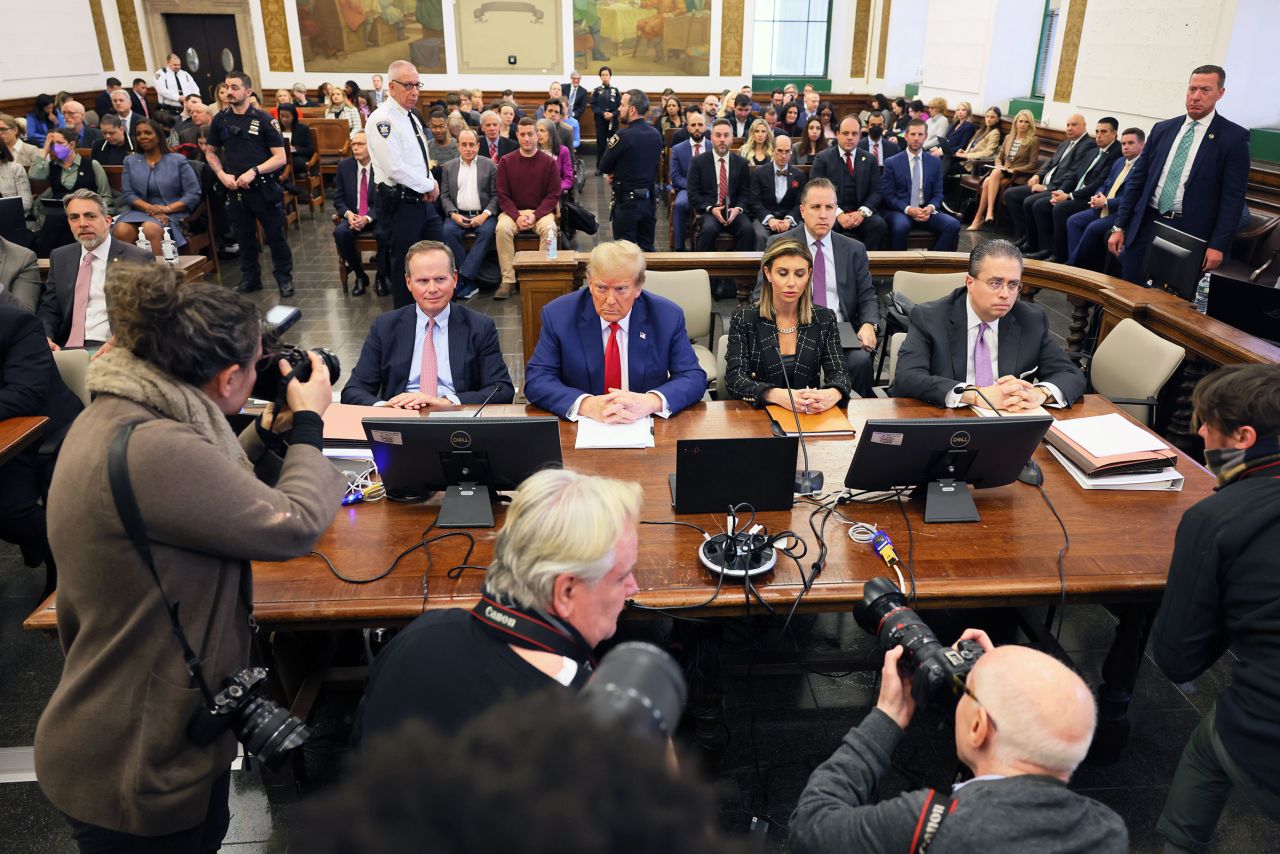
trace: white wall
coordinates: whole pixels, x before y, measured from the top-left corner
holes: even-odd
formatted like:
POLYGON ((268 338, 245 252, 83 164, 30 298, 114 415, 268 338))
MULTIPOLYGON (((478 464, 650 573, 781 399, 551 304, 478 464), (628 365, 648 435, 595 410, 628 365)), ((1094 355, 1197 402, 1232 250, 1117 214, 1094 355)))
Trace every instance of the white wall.
POLYGON ((923 100, 939 96, 946 98, 950 104, 967 99, 978 112, 993 104, 1005 107, 1010 98, 1025 96, 1030 92, 1044 6, 1029 0, 973 0, 963 3, 930 0, 924 34, 924 58, 919 97, 923 100))
POLYGON ((1228 72, 1227 90, 1219 106, 1225 115, 1245 127, 1261 127, 1280 128, 1280 76, 1275 72, 1276 52, 1280 45, 1280 3, 1275 0, 1236 0, 1236 13, 1223 67, 1228 72))

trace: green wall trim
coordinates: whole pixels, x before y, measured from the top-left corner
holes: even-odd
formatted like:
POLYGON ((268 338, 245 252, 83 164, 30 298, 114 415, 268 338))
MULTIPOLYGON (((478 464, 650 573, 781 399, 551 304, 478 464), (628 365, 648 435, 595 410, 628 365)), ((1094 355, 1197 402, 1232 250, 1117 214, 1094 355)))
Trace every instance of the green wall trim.
POLYGON ((1280 163, 1280 129, 1274 128, 1254 128, 1250 130, 1251 136, 1251 158, 1257 160, 1280 163))
POLYGON ((918 94, 921 85, 917 82, 915 83, 907 83, 904 87, 904 95, 903 97, 909 100, 915 98, 918 94))
POLYGON ((1009 115, 1014 115, 1022 109, 1027 109, 1031 111, 1037 122, 1042 120, 1043 112, 1044 98, 1030 97, 1010 99, 1008 111, 1009 115))

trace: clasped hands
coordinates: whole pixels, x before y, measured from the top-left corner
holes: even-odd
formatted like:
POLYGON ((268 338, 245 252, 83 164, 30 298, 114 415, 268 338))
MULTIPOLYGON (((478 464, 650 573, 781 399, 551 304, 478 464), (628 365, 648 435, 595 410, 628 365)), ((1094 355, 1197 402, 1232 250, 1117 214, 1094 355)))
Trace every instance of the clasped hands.
POLYGON ((931 217, 935 211, 932 205, 922 207, 911 206, 906 208, 905 212, 908 217, 918 222, 927 222, 931 217))
POLYGON ((349 228, 353 231, 362 231, 371 221, 370 217, 366 216, 361 216, 353 211, 346 212, 346 218, 349 228))
POLYGON ((766 402, 803 414, 815 414, 823 412, 835 406, 840 400, 842 396, 840 390, 831 388, 817 389, 804 388, 795 390, 789 398, 786 389, 773 388, 766 395, 766 402), (794 397, 794 408, 791 404, 794 397))
POLYGON ((998 379, 992 385, 976 389, 968 389, 961 396, 961 403, 983 407, 993 406, 1002 411, 1017 412, 1030 410, 1049 402, 1051 395, 1042 387, 1038 387, 1027 381, 1011 375, 1007 375, 998 379))
POLYGON ((716 220, 722 225, 727 226, 741 213, 741 208, 736 207, 730 208, 725 205, 718 205, 711 208, 711 213, 716 220))
POLYGON ((842 213, 837 216, 837 221, 840 226, 845 229, 852 229, 857 228, 861 225, 865 218, 861 211, 851 211, 842 213))
POLYGON ((614 424, 632 423, 645 417, 661 411, 664 405, 662 400, 656 393, 638 393, 612 388, 605 394, 589 396, 582 400, 578 408, 578 415, 600 422, 614 424))
POLYGON ((517 228, 521 230, 530 230, 535 224, 536 220, 535 215, 535 211, 531 210, 520 210, 518 216, 515 221, 517 228))
POLYGON ((435 406, 450 406, 454 405, 452 401, 442 397, 431 396, 420 392, 403 392, 386 401, 387 407, 410 410, 418 410, 435 406))

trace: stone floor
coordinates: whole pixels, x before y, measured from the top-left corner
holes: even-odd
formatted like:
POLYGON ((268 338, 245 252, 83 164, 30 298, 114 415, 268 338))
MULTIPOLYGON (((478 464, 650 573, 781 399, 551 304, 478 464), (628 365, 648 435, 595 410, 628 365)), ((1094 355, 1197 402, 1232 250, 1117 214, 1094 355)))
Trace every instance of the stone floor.
MULTIPOLYGON (((724 704, 728 743, 723 752, 710 754, 682 740, 686 769, 703 771, 718 784, 723 826, 743 832, 754 815, 771 820, 770 849, 782 851, 786 819, 811 769, 833 751, 847 728, 861 719, 875 701, 874 673, 857 672, 845 675, 736 676, 729 680, 724 704)), ((1132 709, 1133 736, 1119 763, 1105 767, 1082 766, 1072 785, 1114 808, 1128 822, 1134 851, 1155 852, 1161 847, 1153 828, 1186 737, 1229 682, 1225 660, 1189 685, 1173 685, 1147 660, 1132 709)), ((20 622, 35 606, 44 570, 24 568, 15 548, 0 543, 0 775, 17 754, 3 749, 30 746, 39 714, 57 682, 62 660, 55 638, 23 632, 20 622)), ((306 346, 326 346, 338 353, 347 371, 353 365, 372 317, 390 307, 390 298, 344 297, 336 281, 336 263, 327 216, 312 221, 304 214, 300 230, 289 233, 295 252, 297 297, 290 302, 303 310, 303 318, 290 338, 306 346)), ((0 852, 63 852, 75 849, 58 814, 30 779, 0 783, 0 852)), ((938 714, 923 714, 913 723, 882 790, 887 795, 909 788, 948 783, 956 767, 948 720, 938 714)), ((778 637, 763 625, 740 623, 727 651, 743 656, 793 643, 803 651, 842 650, 855 656, 875 656, 870 642, 847 613, 796 620, 794 639, 778 637)), ((254 774, 234 774, 232 827, 224 851, 235 852, 282 852, 287 849, 290 807, 270 804, 254 774)), ((1115 622, 1101 606, 1071 606, 1064 618, 1061 641, 1086 679, 1094 685, 1115 622)), ((1258 817, 1242 795, 1235 795, 1221 821, 1213 850, 1224 852, 1280 851, 1280 827, 1258 817)), ((483 293, 467 305, 494 317, 516 386, 523 382, 518 300, 496 302, 483 293)), ((316 750, 322 776, 330 775, 355 698, 327 695, 318 711, 331 738, 316 750)), ((1050 295, 1040 301, 1051 313, 1053 331, 1061 337, 1066 328, 1065 302, 1050 295)), ((599 211, 602 179, 589 179, 584 202, 599 211)), ((224 262, 222 284, 232 287, 239 279, 233 263, 224 262)), ((279 301, 271 291, 256 296, 265 308, 279 301)), ((659 218, 659 248, 665 248, 666 220, 659 218)), ((721 300, 716 307, 727 315, 733 304, 721 300)), ((597 238, 608 239, 607 221, 597 238)), ((965 232, 961 249, 970 248, 965 232)))

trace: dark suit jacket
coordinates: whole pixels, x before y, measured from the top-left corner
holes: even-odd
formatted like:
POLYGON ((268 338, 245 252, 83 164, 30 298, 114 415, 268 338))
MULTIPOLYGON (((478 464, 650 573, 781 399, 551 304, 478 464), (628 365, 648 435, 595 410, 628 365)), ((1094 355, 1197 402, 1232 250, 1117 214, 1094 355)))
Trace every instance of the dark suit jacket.
MULTIPOLYGON (((883 161, 887 161, 891 157, 899 153, 900 149, 896 141, 885 134, 881 140, 882 153, 881 168, 883 168, 883 161)), ((874 163, 875 158, 871 151, 869 139, 864 135, 860 140, 857 147, 868 154, 874 163)))
POLYGON ((104 90, 97 95, 94 104, 94 109, 97 113, 100 121, 102 116, 113 111, 110 97, 110 93, 104 90))
MULTIPOLYGON (((833 232, 831 236, 837 281, 837 291, 841 312, 855 330, 865 323, 871 323, 879 327, 881 323, 880 304, 869 271, 867 252, 863 244, 858 240, 833 232)), ((793 229, 770 237, 765 248, 777 241, 789 240, 807 245, 808 237, 802 224, 793 229)), ((753 300, 759 300, 764 274, 760 272, 753 294, 753 300)))
MULTIPOLYGON (((674 143, 671 149, 669 169, 671 184, 679 190, 687 190, 689 169, 693 158, 692 143, 687 136, 683 142, 674 143)), ((710 150, 710 142, 705 136, 701 142, 701 152, 705 153, 710 150)))
MULTIPOLYGON (((53 250, 50 255, 50 266, 48 279, 45 283, 38 307, 37 314, 45 328, 47 336, 60 346, 64 346, 71 329, 76 280, 78 276, 82 246, 77 242, 53 250)), ((154 262, 155 258, 152 253, 112 238, 108 252, 108 265, 121 261, 154 262)))
MULTIPOLYGON (((604 348, 600 322, 588 288, 557 298, 542 309, 542 333, 526 369, 526 397, 530 403, 566 418, 575 401, 583 394, 604 394, 604 348)), ((668 299, 642 291, 632 305, 628 331, 628 385, 632 392, 660 391, 673 414, 699 401, 707 390, 707 376, 699 365, 688 338, 683 310, 668 299)))
MULTIPOLYGON (((573 117, 580 120, 587 107, 589 93, 581 86, 579 86, 576 94, 569 105, 573 117)), ((562 84, 562 94, 567 101, 570 100, 570 95, 572 88, 570 83, 566 82, 562 84)))
MULTIPOLYGON (((387 400, 405 391, 410 373, 415 340, 417 305, 409 305, 380 315, 374 319, 357 364, 342 391, 341 401, 348 404, 371 405, 380 400, 387 400)), ((494 322, 488 317, 456 303, 451 304, 449 315, 449 359, 454 389, 461 403, 481 403, 497 388, 491 403, 511 403, 514 398, 514 388, 502 354, 494 322)))
POLYGON ((36 253, 30 249, 0 238, 0 303, 10 303, 24 308, 33 313, 38 306, 42 284, 40 279, 36 253))
POLYGON ((1067 155, 1068 140, 1063 140, 1048 163, 1039 170, 1041 181, 1051 190, 1062 190, 1066 192, 1073 190, 1081 174, 1093 160, 1097 146, 1091 137, 1081 137, 1067 155), (1046 182, 1045 177, 1053 169, 1052 178, 1046 182))
POLYGON ((97 129, 86 124, 82 125, 78 139, 75 145, 78 148, 91 148, 97 143, 104 140, 102 133, 97 129))
POLYGON ((786 190, 781 199, 776 196, 775 174, 777 170, 774 163, 753 169, 750 176, 750 195, 748 212, 753 222, 762 223, 766 215, 779 219, 791 217, 794 223, 800 223, 799 200, 808 176, 801 170, 790 165, 787 170, 786 190))
POLYGON ((63 382, 45 338, 45 332, 36 316, 24 308, 0 303, 0 421, 11 417, 43 415, 51 419, 43 438, 56 437, 66 430, 84 406, 63 382))
POLYGON ((291 132, 291 139, 288 140, 292 155, 299 157, 305 161, 309 161, 316 151, 314 134, 309 126, 301 121, 296 121, 291 132))
POLYGON ((508 153, 518 150, 519 146, 515 140, 506 136, 499 136, 497 141, 498 151, 498 157, 490 157, 488 139, 482 135, 479 136, 479 155, 485 157, 489 157, 496 162, 508 153))
MULTIPOLYGON (((358 172, 358 165, 354 157, 345 157, 337 166, 334 199, 335 210, 340 217, 344 218, 348 212, 357 212, 359 199, 358 172)), ((370 174, 367 191, 370 215, 376 218, 377 214, 373 209, 374 205, 377 175, 370 161, 370 174)))
POLYGON ((1089 156, 1080 167, 1081 172, 1072 184, 1061 188, 1074 200, 1087 202, 1103 185, 1107 183, 1107 176, 1112 173, 1112 165, 1118 161, 1124 162, 1120 144, 1117 139, 1099 158, 1099 149, 1095 146, 1089 156), (1079 183, 1083 177, 1083 184, 1079 183))
MULTIPOLYGON (((966 381, 969 356, 967 350, 967 288, 961 287, 942 299, 916 305, 910 313, 907 337, 901 347, 890 392, 891 396, 914 398, 941 406, 951 389, 966 381)), ((1034 381, 1052 383, 1059 389, 1067 403, 1074 403, 1085 391, 1085 379, 1079 368, 1070 361, 1050 335, 1046 316, 1042 308, 1019 300, 998 325, 997 377, 1008 375, 1018 376, 1035 368, 1034 381)))
MULTIPOLYGON (((1112 185, 1119 176, 1124 167, 1126 161, 1122 155, 1113 160, 1109 171, 1096 192, 1107 193, 1112 185)), ((1107 209, 1111 215, 1117 214, 1124 195, 1126 186, 1133 173, 1132 167, 1130 172, 1114 197, 1108 200, 1107 209)))
POLYGON ((843 212, 855 211, 864 206, 876 213, 881 206, 880 170, 874 159, 868 152, 854 149, 854 174, 850 177, 844 158, 844 153, 838 145, 834 145, 816 155, 810 173, 810 178, 825 177, 832 181, 837 191, 837 204, 843 212))
MULTIPOLYGON (((1249 131, 1216 113, 1191 165, 1184 188, 1183 217, 1178 221, 1177 228, 1207 241, 1211 248, 1228 253, 1240 222, 1240 212, 1244 202, 1250 164, 1249 131)), ((1137 237, 1142 216, 1148 206, 1154 202, 1154 192, 1166 162, 1172 154, 1186 118, 1186 115, 1156 123, 1149 135, 1141 156, 1130 171, 1121 192, 1121 201, 1114 225, 1125 229, 1125 246, 1130 246, 1137 237)))
MULTIPOLYGON (((910 198, 911 185, 909 151, 904 151, 886 160, 881 178, 882 207, 886 211, 904 212, 905 208, 912 205, 910 198)), ((943 187, 940 160, 921 150, 923 206, 933 205, 937 211, 942 211, 943 187)))
POLYGON ((732 112, 726 117, 731 124, 734 138, 745 138, 753 122, 761 117, 753 112, 748 117, 744 124, 740 128, 736 115, 732 112))
MULTIPOLYGON (((497 165, 487 158, 477 156, 476 163, 479 199, 483 210, 488 210, 493 217, 497 216, 499 209, 496 185, 497 165)), ((458 178, 461 162, 461 158, 452 158, 441 167, 441 188, 440 201, 446 217, 458 210, 456 200, 458 188, 458 178)))
POLYGON ((841 392, 841 405, 849 399, 851 381, 846 373, 835 312, 823 306, 814 306, 813 323, 797 327, 796 363, 785 377, 778 350, 778 335, 776 322, 760 317, 758 304, 738 307, 731 318, 726 359, 726 387, 731 397, 746 400, 759 408, 766 405, 765 394, 774 388, 785 389, 788 381, 792 389, 809 388, 835 388, 841 392))
MULTIPOLYGON (((706 151, 691 161, 688 179, 688 196, 691 209, 699 214, 705 213, 718 203, 718 181, 717 166, 713 151, 706 151)), ((728 166, 728 192, 727 203, 730 208, 737 207, 746 212, 749 204, 750 189, 749 178, 750 168, 746 160, 734 152, 727 154, 728 166)))

